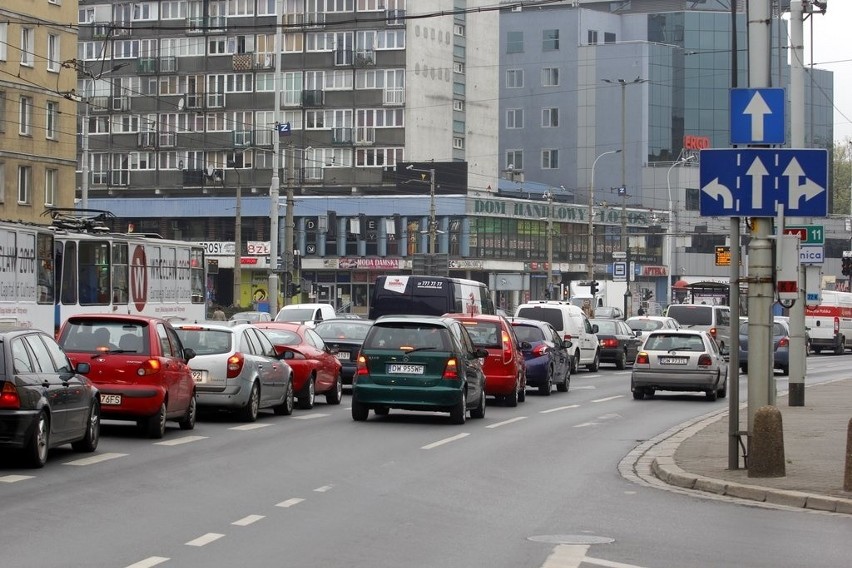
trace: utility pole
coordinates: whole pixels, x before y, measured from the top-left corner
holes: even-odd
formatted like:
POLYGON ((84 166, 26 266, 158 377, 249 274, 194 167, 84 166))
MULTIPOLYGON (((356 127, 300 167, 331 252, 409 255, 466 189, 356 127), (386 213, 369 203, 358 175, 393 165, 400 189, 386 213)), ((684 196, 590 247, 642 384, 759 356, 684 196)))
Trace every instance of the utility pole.
POLYGON ((278 273, 278 265, 279 249, 278 245, 279 221, 279 203, 280 179, 279 175, 280 165, 280 139, 281 133, 279 121, 281 106, 281 93, 283 86, 281 82, 282 62, 284 7, 284 0, 277 1, 275 53, 274 98, 274 115, 276 119, 274 123, 273 142, 272 173, 270 188, 270 241, 268 291, 270 313, 273 319, 277 316, 280 284, 278 273))
POLYGON ((589 190, 588 211, 587 215, 588 227, 588 240, 587 257, 586 261, 587 265, 587 279, 590 281, 594 280, 594 212, 593 208, 594 204, 594 182, 596 165, 599 159, 607 155, 614 154, 622 152, 622 149, 618 149, 604 152, 597 156, 593 162, 591 172, 589 190))
POLYGON ((433 255, 437 253, 437 245, 436 241, 437 237, 436 197, 435 172, 434 168, 429 168, 430 182, 430 210, 429 233, 429 238, 430 242, 429 247, 429 252, 433 255))
POLYGON ((237 176, 237 182, 235 196, 235 239, 234 262, 233 302, 233 307, 241 307, 241 263, 242 241, 241 231, 242 229, 241 204, 241 182, 240 175, 235 162, 231 162, 228 166, 232 166, 237 176))
MULTIPOLYGON (((297 276, 295 272, 294 251, 294 197, 295 157, 292 144, 287 144, 287 162, 288 166, 287 181, 286 209, 285 224, 285 246, 284 256, 286 260, 286 271, 291 274, 291 281, 295 283, 297 276)), ((286 306, 288 300, 289 290, 284 296, 284 302, 286 306)))
POLYGON ((544 196, 548 202, 546 227, 547 233, 547 257, 548 267, 547 272, 548 276, 546 289, 548 293, 548 299, 562 299, 560 298, 554 298, 550 292, 553 288, 553 279, 554 275, 553 264, 554 259, 553 246, 553 212, 552 208, 553 204, 554 194, 551 189, 544 196))

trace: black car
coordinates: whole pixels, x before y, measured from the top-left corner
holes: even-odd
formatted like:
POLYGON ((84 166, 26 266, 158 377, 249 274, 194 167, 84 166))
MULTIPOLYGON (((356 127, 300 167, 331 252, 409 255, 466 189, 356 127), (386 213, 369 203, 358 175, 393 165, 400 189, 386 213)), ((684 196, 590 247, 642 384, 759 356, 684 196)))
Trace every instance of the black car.
POLYGON ((11 329, 0 332, 0 449, 21 449, 28 465, 37 468, 45 466, 49 449, 70 443, 75 451, 92 452, 97 448, 100 430, 100 410, 98 389, 83 375, 91 370, 88 363, 79 363, 75 368, 52 336, 35 329, 11 329))
POLYGON ((598 327, 597 335, 600 348, 600 363, 614 363, 617 369, 624 369, 627 364, 632 364, 635 360, 642 341, 640 332, 634 332, 623 320, 609 319, 594 319, 590 322, 598 327))
POLYGON ((319 321, 314 330, 323 340, 330 350, 331 349, 342 365, 341 374, 341 380, 344 385, 351 385, 357 366, 357 358, 364 340, 373 322, 371 320, 348 318, 341 318, 319 321))

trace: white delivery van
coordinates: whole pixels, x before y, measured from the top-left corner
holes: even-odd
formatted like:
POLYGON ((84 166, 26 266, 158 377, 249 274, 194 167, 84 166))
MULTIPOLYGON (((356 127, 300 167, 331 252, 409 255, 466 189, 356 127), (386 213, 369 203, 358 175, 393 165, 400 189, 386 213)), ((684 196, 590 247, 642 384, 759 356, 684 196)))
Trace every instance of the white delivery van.
POLYGON ((581 365, 585 365, 590 371, 595 372, 599 369, 600 353, 596 327, 592 325, 583 310, 570 302, 550 300, 552 301, 533 301, 519 305, 515 312, 515 316, 550 323, 564 340, 571 340, 573 352, 572 373, 581 365))
POLYGON ((282 307, 276 316, 275 321, 280 322, 298 322, 315 323, 319 321, 336 318, 336 311, 332 305, 324 303, 302 303, 300 304, 292 304, 282 307))
POLYGON ((823 350, 830 350, 837 354, 842 354, 848 346, 852 349, 852 293, 823 290, 821 304, 813 307, 807 306, 805 314, 805 325, 808 330, 811 348, 815 353, 819 353, 823 350))

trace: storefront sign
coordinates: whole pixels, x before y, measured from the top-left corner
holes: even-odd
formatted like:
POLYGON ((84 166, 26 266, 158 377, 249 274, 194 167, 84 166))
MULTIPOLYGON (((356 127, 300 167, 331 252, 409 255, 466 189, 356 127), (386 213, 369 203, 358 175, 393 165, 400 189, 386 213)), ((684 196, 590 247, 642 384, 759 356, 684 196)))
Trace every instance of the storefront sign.
POLYGON ((457 260, 449 260, 449 268, 452 269, 474 270, 478 270, 482 269, 484 265, 483 261, 479 260, 470 260, 461 259, 457 260))
MULTIPOLYGON (((479 215, 498 216, 533 220, 538 221, 551 219, 555 222, 567 222, 588 223, 588 206, 569 204, 557 204, 549 205, 545 202, 541 203, 536 201, 496 198, 474 198, 469 203, 470 214, 479 215)), ((621 223, 621 208, 598 208, 595 212, 594 223, 615 225, 621 223)), ((647 227, 650 223, 644 210, 641 211, 626 209, 627 225, 633 227, 647 227)))
POLYGON ((247 241, 247 251, 248 255, 255 256, 268 256, 270 253, 271 243, 268 241, 247 241))
POLYGON ((341 257, 337 262, 337 268, 344 269, 366 269, 389 270, 395 270, 400 269, 400 259, 394 258, 381 258, 341 257))
POLYGON ((646 277, 663 277, 668 275, 668 271, 666 266, 646 266, 648 265, 642 267, 641 276, 646 277))

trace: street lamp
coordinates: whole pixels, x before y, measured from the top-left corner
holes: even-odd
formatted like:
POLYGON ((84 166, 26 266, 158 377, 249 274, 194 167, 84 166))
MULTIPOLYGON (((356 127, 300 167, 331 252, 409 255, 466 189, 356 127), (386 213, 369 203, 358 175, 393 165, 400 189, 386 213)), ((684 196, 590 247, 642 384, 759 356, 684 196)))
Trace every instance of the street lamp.
POLYGON ((437 251, 437 223, 436 214, 435 191, 435 169, 431 168, 427 170, 414 168, 412 163, 406 167, 407 170, 429 175, 430 187, 430 215, 428 232, 429 236, 429 253, 434 255, 437 251))
POLYGON ((672 263, 674 243, 674 237, 678 230, 677 214, 673 206, 670 177, 671 172, 676 166, 685 164, 694 159, 695 155, 691 154, 681 158, 676 161, 668 168, 667 175, 668 202, 669 220, 669 229, 667 233, 666 244, 666 259, 665 263, 669 274, 666 289, 666 305, 670 305, 672 298, 672 278, 673 270, 672 263))
POLYGON ((242 246, 241 231, 242 220, 241 215, 241 178, 235 161, 229 161, 227 165, 232 168, 237 175, 237 181, 235 201, 235 240, 234 263, 233 303, 234 308, 241 306, 241 250, 242 246))
POLYGON ((588 238, 587 261, 587 279, 590 281, 594 280, 594 222, 593 215, 594 193, 594 181, 596 164, 601 158, 607 155, 621 153, 622 149, 617 149, 604 152, 597 156, 593 162, 591 173, 589 189, 588 216, 588 238))
POLYGON ((548 299, 554 299, 549 292, 553 285, 553 278, 554 274, 553 267, 553 216, 552 207, 554 196, 553 191, 548 191, 543 196, 548 202, 546 222, 547 240, 547 259, 548 267, 547 271, 548 277, 546 286, 546 290, 548 293, 548 299))

